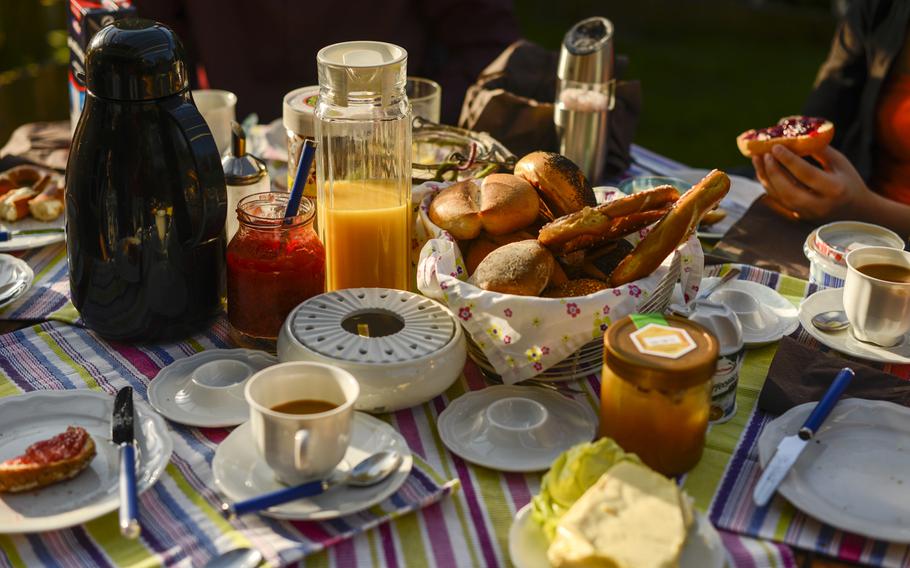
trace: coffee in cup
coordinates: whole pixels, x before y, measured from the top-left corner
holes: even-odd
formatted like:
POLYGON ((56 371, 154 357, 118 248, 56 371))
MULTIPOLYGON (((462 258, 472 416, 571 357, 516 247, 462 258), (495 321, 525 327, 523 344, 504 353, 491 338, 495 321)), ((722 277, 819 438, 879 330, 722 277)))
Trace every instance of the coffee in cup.
POLYGON ((328 477, 343 458, 348 447, 354 414, 354 405, 359 395, 359 384, 349 372, 331 365, 307 362, 288 362, 269 367, 253 375, 246 385, 245 396, 250 408, 250 419, 253 436, 259 453, 275 474, 277 479, 286 484, 296 484, 328 477))
POLYGON ((910 330, 910 252, 884 247, 865 247, 851 251, 846 258, 848 269, 844 289, 844 307, 854 337, 862 341, 874 343, 884 347, 899 345, 910 330))

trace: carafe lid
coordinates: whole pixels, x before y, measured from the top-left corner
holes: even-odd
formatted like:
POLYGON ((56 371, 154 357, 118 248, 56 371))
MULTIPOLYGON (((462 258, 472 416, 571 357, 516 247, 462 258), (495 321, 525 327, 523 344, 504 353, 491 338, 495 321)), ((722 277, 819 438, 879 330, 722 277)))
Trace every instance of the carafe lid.
POLYGON ((91 94, 99 98, 128 101, 142 101, 167 97, 188 89, 188 73, 184 58, 184 50, 176 34, 165 25, 147 19, 131 18, 116 21, 98 31, 90 42, 86 56, 86 85, 91 94))
POLYGON ((317 64, 320 89, 328 89, 332 91, 334 104, 347 107, 348 93, 370 93, 381 98, 384 106, 393 94, 400 94, 404 92, 406 76, 407 53, 405 49, 390 43, 374 41, 354 41, 334 44, 321 49, 317 55, 317 64))

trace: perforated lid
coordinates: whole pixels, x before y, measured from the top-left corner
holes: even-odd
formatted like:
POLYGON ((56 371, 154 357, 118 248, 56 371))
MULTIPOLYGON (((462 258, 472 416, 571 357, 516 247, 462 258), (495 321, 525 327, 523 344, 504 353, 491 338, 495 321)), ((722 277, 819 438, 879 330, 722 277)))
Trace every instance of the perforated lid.
POLYGON ((431 299, 405 291, 380 288, 355 288, 326 293, 309 299, 296 308, 291 317, 290 327, 295 340, 305 347, 324 356, 343 361, 357 363, 396 363, 418 359, 439 351, 449 343, 454 335, 456 323, 450 312, 431 299))

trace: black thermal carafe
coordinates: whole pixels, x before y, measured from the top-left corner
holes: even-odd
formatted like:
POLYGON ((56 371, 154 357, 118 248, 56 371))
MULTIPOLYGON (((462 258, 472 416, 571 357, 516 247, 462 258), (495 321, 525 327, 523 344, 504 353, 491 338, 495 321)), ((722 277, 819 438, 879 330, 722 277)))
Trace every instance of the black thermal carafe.
POLYGON ((226 214, 226 191, 220 158, 213 136, 191 98, 182 44, 171 29, 150 20, 125 19, 104 27, 93 37, 86 55, 86 102, 73 139, 66 175, 66 236, 72 299, 86 326, 108 338, 127 341, 180 338, 198 330, 219 312, 223 286, 223 230, 226 214))

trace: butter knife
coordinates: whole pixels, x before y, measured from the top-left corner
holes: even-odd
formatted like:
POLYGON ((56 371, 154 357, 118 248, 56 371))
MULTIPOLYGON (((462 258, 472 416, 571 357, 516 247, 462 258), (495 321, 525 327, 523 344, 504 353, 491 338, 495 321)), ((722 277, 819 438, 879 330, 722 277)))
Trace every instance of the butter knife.
POLYGON ((119 519, 120 532, 127 538, 134 539, 140 535, 140 528, 138 516, 137 489, 135 467, 134 413, 133 398, 133 391, 131 387, 124 387, 118 391, 115 399, 112 420, 112 441, 119 446, 120 459, 119 478, 119 494, 120 498, 119 519))
POLYGON ((757 506, 765 506, 791 468, 796 462, 808 443, 814 436, 837 403, 842 394, 854 377, 854 371, 849 368, 843 368, 837 375, 823 397, 817 404, 796 435, 785 437, 779 444, 774 455, 763 472, 753 493, 753 499, 757 506))

